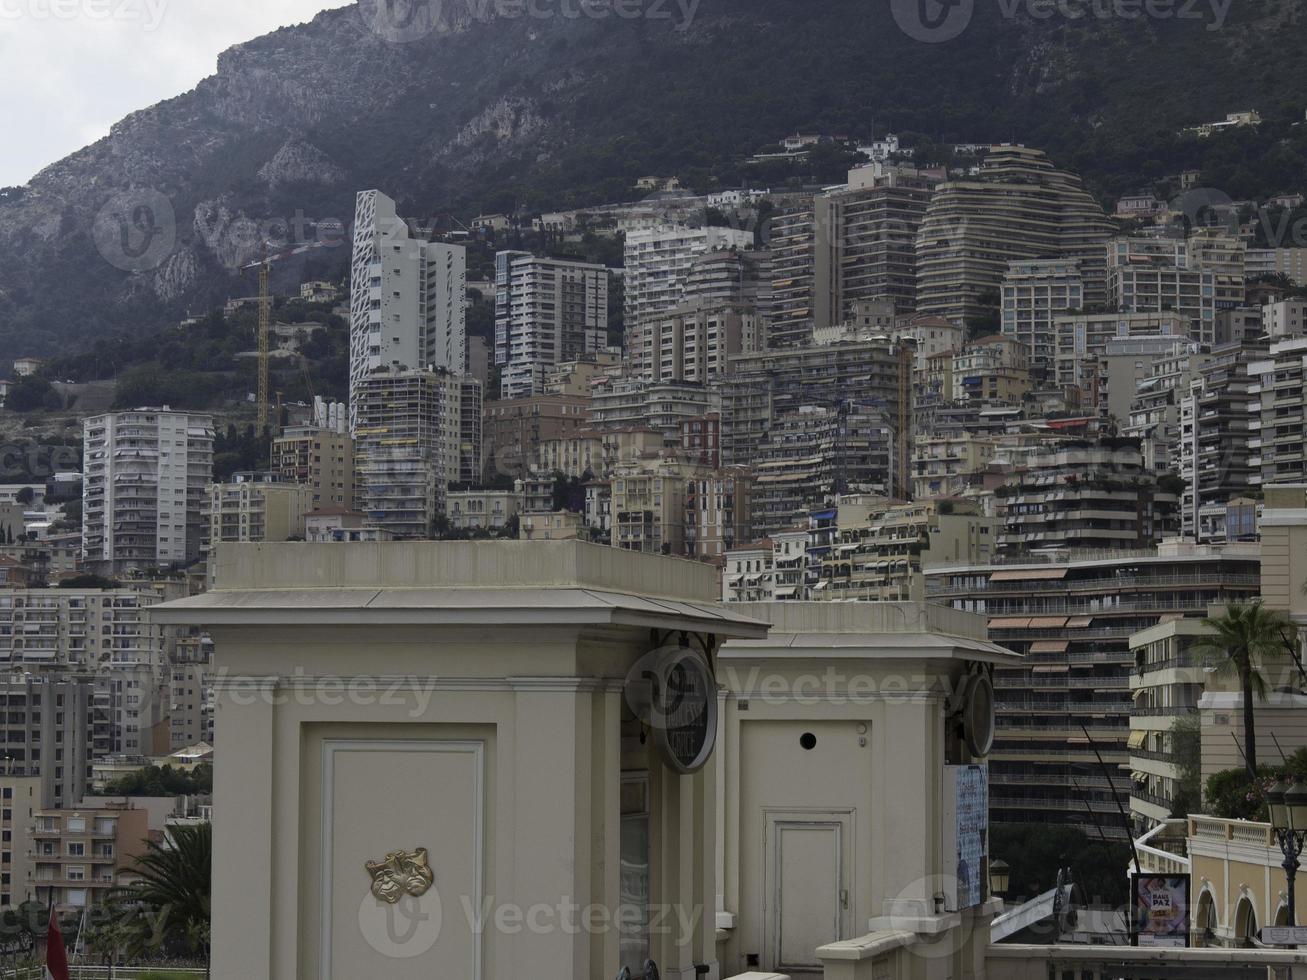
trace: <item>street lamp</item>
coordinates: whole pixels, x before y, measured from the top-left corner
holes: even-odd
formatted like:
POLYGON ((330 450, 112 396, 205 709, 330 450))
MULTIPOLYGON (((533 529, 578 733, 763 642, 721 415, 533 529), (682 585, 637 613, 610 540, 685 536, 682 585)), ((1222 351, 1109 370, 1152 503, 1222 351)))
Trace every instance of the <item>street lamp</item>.
POLYGON ((1010 866, 1001 859, 994 859, 989 866, 989 872, 990 894, 1005 899, 1010 881, 1010 866))
POLYGON ((1284 856, 1283 868, 1286 874, 1289 926, 1296 926, 1295 881, 1300 865, 1299 859, 1307 842, 1307 787, 1299 783, 1287 784, 1282 776, 1266 793, 1272 827, 1278 844, 1284 856))

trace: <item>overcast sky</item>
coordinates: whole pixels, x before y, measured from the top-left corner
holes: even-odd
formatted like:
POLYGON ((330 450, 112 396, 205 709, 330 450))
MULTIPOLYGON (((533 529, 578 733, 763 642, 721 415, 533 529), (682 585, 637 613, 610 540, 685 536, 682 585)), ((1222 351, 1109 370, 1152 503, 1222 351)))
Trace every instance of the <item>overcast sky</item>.
POLYGON ((286 25, 307 21, 323 9, 348 5, 348 0, 0 0, 0 119, 6 138, 0 142, 0 186, 23 184, 45 166, 108 134, 110 126, 127 114, 189 90, 215 70, 217 55, 228 47, 286 25))

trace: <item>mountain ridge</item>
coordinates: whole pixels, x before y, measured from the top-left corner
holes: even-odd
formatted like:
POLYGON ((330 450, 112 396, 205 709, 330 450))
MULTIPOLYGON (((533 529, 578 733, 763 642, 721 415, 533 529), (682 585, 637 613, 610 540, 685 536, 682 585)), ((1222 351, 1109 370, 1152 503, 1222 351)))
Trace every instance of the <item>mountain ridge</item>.
POLYGON ((1236 196, 1242 187, 1301 182, 1307 146, 1287 120, 1307 107, 1307 83, 1275 67, 1298 63, 1307 49, 1301 26, 1304 0, 1246 0, 1218 32, 1197 21, 1050 21, 979 0, 965 31, 946 43, 923 43, 898 26, 904 0, 701 0, 688 26, 651 18, 499 16, 502 5, 444 4, 403 43, 388 40, 394 29, 372 30, 381 0, 367 0, 228 49, 194 90, 126 116, 105 138, 42 170, 29 184, 0 195, 0 344, 36 355, 87 344, 95 336, 154 328, 253 287, 235 271, 258 255, 262 228, 298 222, 309 232, 350 222, 354 191, 375 185, 395 197, 406 215, 556 209, 629 197, 636 176, 674 172, 700 190, 749 180, 738 161, 795 128, 866 135, 890 127, 938 141, 1019 141, 1047 149, 1061 166, 1083 173, 1100 198, 1160 179, 1198 155, 1206 180, 1236 196), (1267 139, 1288 131, 1289 141, 1248 147, 1218 139, 1200 147, 1175 135, 1178 128, 1253 106, 1268 116, 1267 139))

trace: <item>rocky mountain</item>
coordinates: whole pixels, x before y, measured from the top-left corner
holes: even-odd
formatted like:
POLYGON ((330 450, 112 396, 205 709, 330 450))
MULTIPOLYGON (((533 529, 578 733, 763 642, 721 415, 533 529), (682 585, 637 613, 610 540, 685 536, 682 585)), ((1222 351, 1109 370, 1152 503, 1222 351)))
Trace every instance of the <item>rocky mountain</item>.
POLYGON ((264 239, 339 241, 316 256, 320 268, 344 269, 354 191, 375 185, 397 198, 405 215, 427 221, 443 214, 556 208, 632 197, 635 178, 647 174, 678 174, 693 187, 731 186, 757 179, 740 161, 793 131, 870 135, 891 128, 924 141, 1019 141, 1044 147, 1063 165, 1083 172, 1103 199, 1191 167, 1231 196, 1306 189, 1307 127, 1295 127, 1307 105, 1307 82, 1297 70, 1307 45, 1306 0, 1149 0, 1154 16, 1130 17, 1144 3, 1092 0, 769 0, 364 0, 231 49, 196 90, 126 117, 106 138, 47 168, 25 187, 0 190, 0 349, 36 353, 65 350, 110 333, 138 331, 255 287, 238 268, 258 256, 264 239), (1178 129, 1252 107, 1267 119, 1262 129, 1205 141, 1177 136, 1178 129))

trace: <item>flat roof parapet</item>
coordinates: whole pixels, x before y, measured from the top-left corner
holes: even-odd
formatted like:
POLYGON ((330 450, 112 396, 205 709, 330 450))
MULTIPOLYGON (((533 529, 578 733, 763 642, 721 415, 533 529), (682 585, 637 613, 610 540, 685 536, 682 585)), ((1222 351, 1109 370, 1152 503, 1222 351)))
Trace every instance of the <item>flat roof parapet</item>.
POLYGON ((216 550, 213 591, 378 588, 513 589, 585 588, 697 602, 713 602, 720 596, 716 570, 705 564, 569 540, 563 541, 392 542, 223 544, 216 550))

